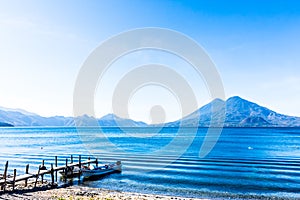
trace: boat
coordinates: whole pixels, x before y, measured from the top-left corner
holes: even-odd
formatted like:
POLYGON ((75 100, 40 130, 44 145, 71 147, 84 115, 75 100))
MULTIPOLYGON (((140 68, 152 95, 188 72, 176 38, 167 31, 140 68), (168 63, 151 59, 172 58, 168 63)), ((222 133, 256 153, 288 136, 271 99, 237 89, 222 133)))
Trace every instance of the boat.
POLYGON ((96 167, 95 166, 85 167, 81 169, 82 176, 85 178, 89 178, 93 177, 102 176, 113 173, 121 172, 122 170, 122 165, 121 161, 117 161, 116 163, 108 164, 102 166, 96 167))
POLYGON ((63 178, 69 178, 78 177, 81 173, 81 171, 79 167, 75 166, 76 167, 68 167, 67 173, 66 174, 65 170, 61 171, 58 172, 62 175, 63 178))

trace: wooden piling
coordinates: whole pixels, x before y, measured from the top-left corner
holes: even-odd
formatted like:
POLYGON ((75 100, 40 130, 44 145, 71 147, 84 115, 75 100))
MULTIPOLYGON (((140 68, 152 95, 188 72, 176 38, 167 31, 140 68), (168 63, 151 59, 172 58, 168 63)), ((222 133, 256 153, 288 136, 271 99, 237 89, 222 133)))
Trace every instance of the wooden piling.
MULTIPOLYGON (((57 155, 56 157, 55 155, 55 167, 59 166, 58 165, 57 155)), ((57 183, 57 171, 55 171, 55 180, 57 183)))
MULTIPOLYGON (((78 160, 79 166, 78 164, 80 170, 81 168, 81 156, 80 154, 78 160)), ((78 173, 78 182, 80 182, 80 179, 81 173, 78 173)))
POLYGON ((54 171, 53 164, 51 164, 51 181, 52 187, 54 184, 54 171))
POLYGON ((16 173, 16 169, 14 169, 13 182, 12 184, 13 188, 12 188, 14 192, 15 187, 16 173))
MULTIPOLYGON (((90 157, 88 157, 88 161, 90 161, 90 157)), ((88 163, 88 167, 90 167, 90 163, 88 163)))
POLYGON ((98 158, 96 158, 95 164, 96 162, 96 167, 98 167, 98 158))
POLYGON ((3 179, 4 177, 4 184, 2 186, 2 190, 6 191, 5 190, 6 185, 7 173, 8 165, 8 161, 6 161, 4 172, 3 177, 4 175, 3 179))
POLYGON ((68 169, 68 159, 66 157, 65 170, 65 177, 67 177, 68 169))
POLYGON ((71 163, 73 163, 73 155, 71 155, 71 163))
POLYGON ((34 187, 36 187, 36 186, 40 172, 41 166, 39 166, 38 172, 36 176, 36 179, 34 187))
MULTIPOLYGON (((41 181, 43 185, 44 175, 44 174, 41 175, 41 181)), ((44 160, 42 160, 42 167, 43 171, 45 167, 44 164, 44 160)))
POLYGON ((79 155, 79 168, 81 168, 81 155, 79 155))
MULTIPOLYGON (((29 174, 29 164, 27 164, 26 167, 25 174, 29 174)), ((25 187, 27 187, 27 185, 28 179, 25 179, 25 187)))

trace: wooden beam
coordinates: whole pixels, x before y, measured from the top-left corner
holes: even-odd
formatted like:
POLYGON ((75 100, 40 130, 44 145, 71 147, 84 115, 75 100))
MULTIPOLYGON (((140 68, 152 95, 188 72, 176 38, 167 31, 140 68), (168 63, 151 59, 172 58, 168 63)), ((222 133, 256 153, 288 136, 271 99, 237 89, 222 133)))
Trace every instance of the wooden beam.
POLYGON ((2 187, 2 188, 5 192, 6 183, 7 175, 8 165, 8 161, 6 161, 4 172, 4 176, 3 174, 4 178, 3 176, 4 180, 4 183, 2 187))
POLYGON ((54 173, 53 164, 51 164, 51 181, 52 187, 54 184, 54 173))
MULTIPOLYGON (((66 157, 65 170, 65 177, 67 177, 68 169, 68 159, 66 157)), ((65 178, 65 180, 66 180, 66 179, 65 178)))
POLYGON ((16 174, 16 169, 14 169, 13 180, 13 184, 12 182, 13 186, 13 192, 15 188, 16 174))
MULTIPOLYGON (((81 155, 79 155, 78 164, 80 170, 81 168, 81 155)), ((80 179, 81 173, 78 173, 78 182, 80 182, 80 179)))
MULTIPOLYGON (((58 165, 57 155, 56 157, 55 155, 55 167, 59 166, 58 165)), ((55 180, 57 183, 57 171, 55 171, 55 180)))
MULTIPOLYGON (((44 164, 44 160, 42 160, 42 170, 46 169, 45 168, 44 164)), ((44 176, 44 172, 42 175, 41 173, 41 179, 43 185, 44 176)))
MULTIPOLYGON (((25 174, 27 174, 29 173, 29 164, 26 165, 25 174)), ((25 187, 27 187, 27 185, 28 179, 25 179, 25 187)))
POLYGON ((36 179, 34 187, 36 187, 36 186, 40 172, 41 166, 39 166, 38 172, 36 176, 36 179))

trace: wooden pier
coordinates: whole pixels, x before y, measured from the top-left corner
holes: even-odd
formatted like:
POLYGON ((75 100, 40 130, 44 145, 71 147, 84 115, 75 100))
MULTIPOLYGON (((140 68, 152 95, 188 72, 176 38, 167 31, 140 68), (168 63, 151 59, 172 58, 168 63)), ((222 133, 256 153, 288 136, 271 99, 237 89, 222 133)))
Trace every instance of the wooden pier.
MULTIPOLYGON (((34 187, 36 187, 37 182, 39 178, 40 176, 41 178, 42 184, 44 180, 44 175, 49 174, 51 175, 51 184, 54 185, 57 180, 57 172, 62 170, 65 175, 66 175, 71 171, 72 174, 73 172, 74 167, 78 167, 80 168, 85 165, 89 165, 93 163, 95 163, 97 167, 98 165, 98 159, 92 160, 91 161, 90 157, 85 161, 81 162, 81 156, 79 156, 78 161, 78 163, 74 163, 73 160, 73 156, 71 156, 70 163, 68 163, 68 159, 66 157, 66 160, 65 165, 59 166, 58 165, 58 159, 56 155, 55 158, 54 162, 55 166, 54 167, 51 163, 51 168, 47 169, 44 164, 44 160, 42 161, 42 165, 40 165, 37 173, 29 173, 29 164, 27 164, 25 169, 25 173, 21 175, 17 175, 16 173, 16 169, 14 169, 12 177, 7 175, 8 165, 8 161, 6 162, 4 171, 2 179, 0 179, 0 182, 1 190, 5 191, 7 185, 12 185, 12 190, 16 189, 15 188, 16 182, 24 181, 25 183, 25 187, 27 187, 28 179, 35 178, 35 182, 34 187)), ((80 179, 80 174, 78 174, 78 178, 80 179)))

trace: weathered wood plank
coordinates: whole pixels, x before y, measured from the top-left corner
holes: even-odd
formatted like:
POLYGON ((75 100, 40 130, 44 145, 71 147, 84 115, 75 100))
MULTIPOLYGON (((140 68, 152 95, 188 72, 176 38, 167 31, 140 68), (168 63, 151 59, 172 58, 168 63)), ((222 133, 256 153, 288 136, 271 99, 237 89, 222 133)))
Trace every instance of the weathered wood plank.
MULTIPOLYGON (((29 174, 29 164, 26 165, 25 174, 29 174)), ((29 179, 25 179, 25 187, 27 187, 28 180, 27 182, 27 180, 29 179)))
POLYGON ((12 184, 13 188, 13 192, 15 188, 15 184, 16 180, 15 182, 16 178, 16 169, 14 169, 13 182, 12 184))

